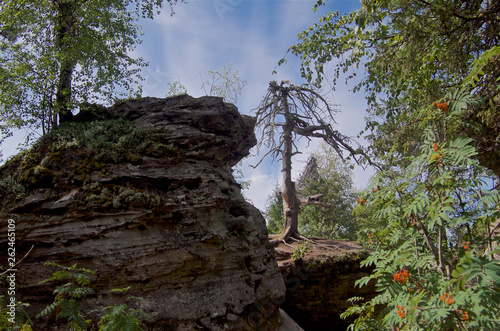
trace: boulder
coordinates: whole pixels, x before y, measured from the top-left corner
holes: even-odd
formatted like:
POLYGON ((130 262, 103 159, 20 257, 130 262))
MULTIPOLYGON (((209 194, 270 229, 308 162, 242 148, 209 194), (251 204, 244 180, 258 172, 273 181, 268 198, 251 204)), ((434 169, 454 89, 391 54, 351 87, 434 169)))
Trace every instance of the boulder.
MULTIPOLYGON (((108 108, 93 107, 91 115, 74 116, 75 122, 63 124, 41 139, 28 151, 13 158, 0 169, 0 198, 2 202, 0 233, 6 233, 9 218, 15 221, 16 243, 16 257, 18 261, 33 247, 31 251, 17 267, 17 299, 31 304, 26 310, 32 318, 53 301, 56 283, 39 284, 59 269, 44 264, 49 261, 66 266, 76 265, 95 271, 89 286, 95 291, 80 301, 79 308, 94 325, 106 306, 124 303, 127 295, 141 297, 143 301, 131 300, 128 304, 149 314, 151 318, 144 323, 147 330, 275 330, 281 327, 282 319, 277 304, 285 294, 285 285, 275 259, 273 247, 269 244, 265 221, 259 211, 244 200, 230 169, 255 145, 254 118, 240 115, 236 107, 215 97, 194 98, 185 95, 168 99, 146 98, 126 101, 108 108), (130 287, 126 295, 112 294, 109 290, 130 287)), ((64 322, 53 318, 35 321, 35 329, 46 330, 64 322)), ((0 251, 7 252, 7 236, 1 236, 0 251)), ((0 265, 7 266, 7 255, 1 254, 0 265)))

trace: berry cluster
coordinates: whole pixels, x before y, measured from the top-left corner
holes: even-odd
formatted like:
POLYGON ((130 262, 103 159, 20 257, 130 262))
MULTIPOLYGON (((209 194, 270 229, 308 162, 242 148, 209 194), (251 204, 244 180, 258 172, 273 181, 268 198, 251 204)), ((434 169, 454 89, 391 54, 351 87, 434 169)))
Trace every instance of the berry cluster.
POLYGON ((453 295, 451 294, 449 294, 446 292, 440 297, 441 301, 445 301, 447 305, 450 305, 454 303, 455 301, 453 299, 453 295))
POLYGON ((446 101, 442 103, 438 103, 434 102, 433 105, 434 106, 438 107, 438 108, 444 112, 447 112, 448 108, 448 104, 446 101))
POLYGON ((470 242, 468 241, 467 241, 465 246, 464 244, 464 248, 466 251, 470 249, 471 248, 467 245, 470 245, 470 242))
POLYGON ((373 242, 374 234, 370 233, 368 235, 371 240, 370 240, 368 244, 371 244, 369 245, 373 244, 373 242))
POLYGON ((434 151, 438 151, 439 149, 438 144, 436 143, 433 144, 434 151))
POLYGON ((413 285, 410 285, 410 287, 408 287, 408 291, 410 292, 414 292, 417 288, 419 293, 422 292, 423 288, 421 284, 425 282, 423 281, 425 280, 421 279, 420 282, 415 279, 413 279, 413 285), (412 288, 413 287, 415 288, 412 288))
POLYGON ((395 281, 401 284, 402 285, 406 284, 406 283, 411 275, 409 274, 408 270, 406 270, 400 269, 393 277, 394 281, 395 281))
POLYGON ((363 198, 358 198, 357 200, 357 204, 358 203, 362 205, 364 205, 367 201, 363 198))
POLYGON ((397 312, 399 316, 403 319, 406 317, 406 313, 402 306, 399 305, 397 306, 398 310, 397 312))

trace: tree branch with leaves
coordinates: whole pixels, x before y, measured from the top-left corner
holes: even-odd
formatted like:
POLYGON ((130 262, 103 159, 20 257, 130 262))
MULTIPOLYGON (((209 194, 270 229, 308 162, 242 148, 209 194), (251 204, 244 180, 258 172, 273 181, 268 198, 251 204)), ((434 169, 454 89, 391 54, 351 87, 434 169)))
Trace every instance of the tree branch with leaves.
POLYGON ((11 134, 13 129, 28 128, 33 132, 41 128, 44 134, 60 122, 69 121, 72 117, 72 110, 81 103, 102 101, 113 102, 118 86, 129 92, 133 85, 138 85, 141 79, 139 69, 147 65, 141 58, 134 58, 129 55, 141 41, 139 19, 144 18, 152 19, 155 13, 159 13, 165 3, 169 4, 173 14, 173 7, 179 0, 28 0, 24 1, 7 0, 0 2, 0 126, 3 136, 0 142, 11 134))

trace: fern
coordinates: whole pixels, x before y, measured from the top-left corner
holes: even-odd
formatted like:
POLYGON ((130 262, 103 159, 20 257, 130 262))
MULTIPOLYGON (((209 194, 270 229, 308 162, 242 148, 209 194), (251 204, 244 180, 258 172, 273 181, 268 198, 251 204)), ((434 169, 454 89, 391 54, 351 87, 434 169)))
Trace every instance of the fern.
MULTIPOLYGON (((150 319, 149 315, 142 311, 131 308, 126 304, 111 306, 103 308, 109 312, 100 318, 98 325, 100 331, 136 331, 143 330, 140 326, 140 319, 150 319)), ((114 293, 122 294, 128 291, 131 287, 130 286, 122 289, 114 289, 109 292, 114 293)), ((133 299, 142 300, 142 298, 132 296, 128 296, 127 301, 133 299)))
POLYGON ((105 309, 110 311, 100 319, 99 324, 99 331, 134 331, 143 330, 140 326, 140 322, 139 317, 142 319, 148 319, 151 317, 149 315, 141 311, 129 307, 125 304, 117 306, 109 306, 105 308, 105 309))
POLYGON ((62 269, 54 272, 50 278, 43 280, 40 284, 57 281, 58 282, 68 282, 62 285, 57 286, 53 292, 55 295, 54 302, 48 306, 37 315, 36 318, 46 318, 56 313, 56 319, 64 319, 68 321, 70 329, 75 331, 86 330, 88 326, 82 314, 79 310, 77 300, 93 293, 92 289, 86 286, 91 283, 87 274, 96 274, 92 270, 80 268, 75 264, 70 267, 63 266, 52 262, 48 262, 44 265, 53 266, 62 269))

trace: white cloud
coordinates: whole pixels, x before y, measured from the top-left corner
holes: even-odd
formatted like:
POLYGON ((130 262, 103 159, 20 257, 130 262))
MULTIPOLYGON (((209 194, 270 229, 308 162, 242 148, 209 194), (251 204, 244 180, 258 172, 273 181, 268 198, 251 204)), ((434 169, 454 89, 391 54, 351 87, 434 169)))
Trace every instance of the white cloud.
POLYGON ((253 205, 263 212, 265 211, 268 201, 268 200, 272 193, 274 186, 278 179, 270 174, 265 174, 257 174, 250 177, 251 185, 248 190, 245 191, 244 194, 253 205))
MULTIPOLYGON (((316 21, 321 11, 340 9, 360 5, 355 1, 336 0, 327 2, 327 6, 316 13, 312 11, 313 1, 262 1, 218 0, 208 1, 190 0, 187 4, 180 3, 175 8, 175 15, 170 17, 168 8, 153 20, 142 21, 145 33, 143 44, 134 52, 134 56, 140 56, 150 63, 150 67, 144 70, 144 95, 163 97, 168 91, 167 83, 179 80, 187 87, 188 93, 194 96, 200 96, 204 94, 200 88, 201 82, 199 74, 211 70, 216 70, 234 61, 242 76, 248 83, 239 99, 238 106, 241 113, 248 114, 259 104, 265 94, 270 80, 288 80, 300 85, 303 81, 299 73, 300 60, 290 54, 287 57, 289 63, 277 68, 278 60, 283 57, 290 46, 297 43, 297 34, 316 21), (271 75, 275 67, 279 74, 271 75)), ((264 149, 261 154, 244 161, 243 171, 245 178, 252 180, 251 187, 247 194, 259 209, 264 209, 266 201, 277 180, 281 181, 281 162, 272 162, 270 157, 256 169, 251 168, 248 164, 256 164, 264 154, 264 149)), ((362 95, 354 95, 344 86, 338 86, 332 97, 334 103, 340 104, 342 112, 337 115, 338 129, 345 134, 354 136, 364 127, 365 103, 362 95)), ((298 145, 303 154, 294 157, 293 175, 296 179, 303 168, 309 152, 317 148, 319 140, 312 141, 308 148, 306 139, 302 139, 298 145)), ((355 169, 355 185, 362 188, 369 178, 365 172, 355 169)))

